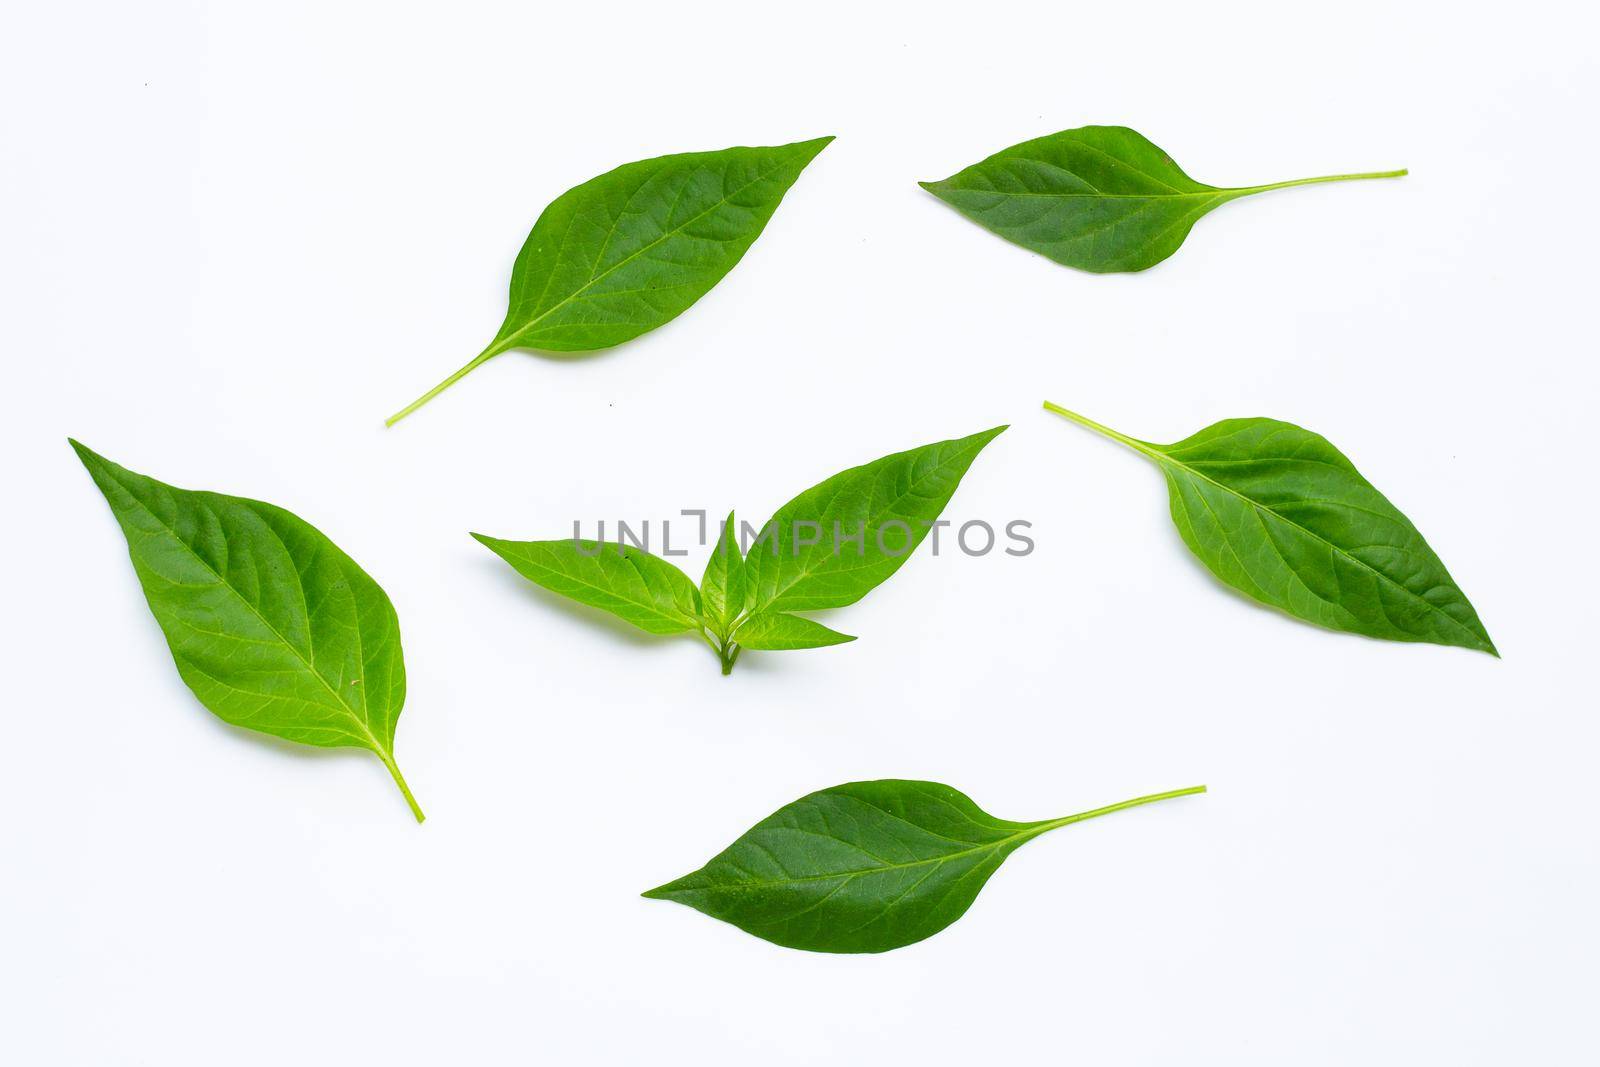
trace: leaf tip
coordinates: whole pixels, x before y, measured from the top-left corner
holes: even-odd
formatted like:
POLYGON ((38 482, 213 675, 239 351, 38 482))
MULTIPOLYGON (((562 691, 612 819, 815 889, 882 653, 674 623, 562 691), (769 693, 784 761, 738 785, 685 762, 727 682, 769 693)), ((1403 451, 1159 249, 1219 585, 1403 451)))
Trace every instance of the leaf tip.
POLYGON ((790 147, 799 149, 807 154, 807 162, 816 157, 836 139, 835 135, 826 135, 797 143, 790 147))
POLYGON ((104 466, 107 461, 101 456, 74 438, 68 437, 68 442, 83 465, 92 472, 98 466, 104 466))
POLYGON ((981 440, 980 448, 985 446, 1008 429, 1010 424, 1002 424, 981 432, 974 436, 981 440))
POLYGON ((645 891, 640 894, 642 898, 653 899, 668 899, 668 892, 671 882, 645 891))

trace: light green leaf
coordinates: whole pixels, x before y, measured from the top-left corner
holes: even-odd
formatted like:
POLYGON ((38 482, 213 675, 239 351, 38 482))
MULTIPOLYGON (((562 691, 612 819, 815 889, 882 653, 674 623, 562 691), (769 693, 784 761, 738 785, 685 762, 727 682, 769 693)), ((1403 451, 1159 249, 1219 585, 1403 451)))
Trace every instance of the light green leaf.
POLYGON ((1326 438, 1291 424, 1267 418, 1225 419, 1175 444, 1159 445, 1137 440, 1048 402, 1046 408, 1124 444, 1156 462, 1167 479, 1172 518, 1187 546, 1219 579, 1256 600, 1323 627, 1391 640, 1436 643, 1498 654, 1474 608, 1417 529, 1326 438))
POLYGON ((813 793, 782 808, 757 824, 698 871, 644 893, 646 897, 679 902, 781 946, 822 952, 873 953, 903 947, 938 933, 964 914, 990 876, 1017 847, 1049 830, 1155 801, 1205 792, 1204 785, 1146 796, 1059 819, 1017 823, 993 818, 958 790, 933 782, 887 780, 851 783, 813 793))
POLYGON ((702 602, 708 619, 719 638, 727 638, 744 609, 746 598, 745 567, 737 536, 734 513, 730 512, 724 524, 718 541, 707 564, 701 583, 702 602))
POLYGON ((960 439, 943 441, 895 454, 834 475, 784 504, 763 529, 761 538, 749 546, 746 562, 752 612, 831 609, 853 604, 898 570, 926 537, 978 453, 1007 427, 1002 426, 960 439))
POLYGON ((690 579, 672 564, 632 546, 572 538, 548 541, 508 541, 476 533, 471 535, 507 562, 522 576, 555 593, 611 613, 650 633, 671 634, 700 629, 700 597, 690 579))
POLYGON ((823 647, 855 641, 855 637, 837 632, 819 623, 802 617, 769 611, 752 615, 746 618, 733 635, 733 641, 741 647, 758 650, 797 650, 823 647))
POLYGON ((513 267, 508 313, 500 329, 484 351, 428 393, 387 420, 390 426, 489 359, 514 348, 553 352, 587 352, 615 346, 667 323, 704 296, 733 268, 759 236, 802 169, 833 140, 832 136, 775 147, 744 147, 664 156, 626 164, 577 186, 554 200, 539 217, 513 267))
POLYGON ((1143 270, 1169 257, 1181 246, 1196 221, 1215 208, 1237 198, 1297 185, 1404 176, 1406 170, 1325 176, 1246 187, 1220 188, 1191 180, 1165 152, 1131 129, 1115 126, 1089 126, 1060 132, 1012 146, 941 181, 918 183, 973 221, 1008 240, 1068 266, 1092 272, 1131 272, 1143 270))
POLYGON ((899 453, 836 475, 789 502, 769 522, 741 562, 735 516, 728 515, 702 582, 703 594, 677 568, 634 547, 588 541, 510 542, 473 534, 529 579, 555 592, 614 613, 655 634, 697 631, 719 657, 723 674, 730 674, 743 648, 790 649, 820 647, 855 639, 785 612, 848 605, 893 574, 929 532, 978 452, 1003 428, 899 453), (835 552, 835 528, 841 535, 835 552))
POLYGON ((374 752, 391 773, 419 822, 424 818, 393 758, 394 734, 406 691, 397 616, 386 594, 354 561, 311 525, 279 507, 243 498, 179 489, 124 469, 74 441, 70 442, 105 497, 128 542, 130 557, 150 608, 166 638, 180 676, 206 708, 228 723, 301 743, 323 747, 360 747, 374 752))

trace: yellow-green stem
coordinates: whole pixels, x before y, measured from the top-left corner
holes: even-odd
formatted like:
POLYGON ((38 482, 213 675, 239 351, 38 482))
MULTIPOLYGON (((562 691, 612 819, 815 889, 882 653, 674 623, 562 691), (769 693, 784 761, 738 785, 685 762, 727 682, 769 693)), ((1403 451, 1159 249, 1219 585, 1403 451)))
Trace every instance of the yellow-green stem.
POLYGON ((1135 807, 1168 799, 1205 793, 1208 789, 1204 784, 1139 797, 1088 811, 1037 824, 1038 832, 1043 832, 1063 826, 1135 807))
POLYGON ((425 404, 453 384, 482 364, 505 350, 499 346, 500 342, 496 341, 492 343, 477 356, 423 395, 384 421, 386 427, 390 427, 425 404))
POLYGON ((391 774, 416 819, 419 824, 425 821, 425 816, 394 760, 389 756, 379 752, 380 758, 391 774))

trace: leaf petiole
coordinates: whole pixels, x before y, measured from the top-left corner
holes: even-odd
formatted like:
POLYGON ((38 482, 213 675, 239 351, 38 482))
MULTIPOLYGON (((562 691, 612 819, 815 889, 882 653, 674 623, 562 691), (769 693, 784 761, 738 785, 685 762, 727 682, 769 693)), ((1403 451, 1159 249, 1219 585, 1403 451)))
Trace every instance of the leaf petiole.
POLYGON ((1292 187, 1316 184, 1361 180, 1405 177, 1410 172, 1406 168, 1388 171, 1353 173, 1297 179, 1249 187, 1239 187, 1224 191, 1250 194, 1292 187))
POLYGON ((1036 829, 1040 833, 1074 823, 1084 821, 1131 808, 1169 799, 1206 793, 1208 788, 1204 785, 1198 785, 1139 797, 1080 813, 1036 824, 1036 829))
POLYGON ((385 427, 391 427, 408 415, 415 411, 476 368, 495 356, 509 349, 499 347, 503 342, 497 339, 470 361, 430 390, 396 413, 385 420, 385 427))
POLYGON ((1125 445, 1154 459, 1162 459, 1161 453, 1149 443, 1132 438, 1084 416, 1049 401, 1043 401, 1044 410, 1052 412, 1095 432, 1125 445))
POLYGON ((377 754, 391 774, 416 819, 419 824, 425 822, 425 816, 393 758, 381 751, 377 754))

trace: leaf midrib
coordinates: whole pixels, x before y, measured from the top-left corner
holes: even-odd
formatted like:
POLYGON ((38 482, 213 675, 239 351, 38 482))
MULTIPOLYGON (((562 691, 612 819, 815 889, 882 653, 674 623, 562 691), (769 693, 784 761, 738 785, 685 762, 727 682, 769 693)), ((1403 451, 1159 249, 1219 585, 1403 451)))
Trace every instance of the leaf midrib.
MULTIPOLYGON (((1052 827, 1047 822, 1028 825, 1015 833, 995 841, 939 856, 902 863, 891 863, 874 867, 807 876, 794 876, 786 879, 755 882, 737 882, 711 886, 672 890, 677 893, 771 888, 799 883, 853 878, 862 875, 940 864, 983 852, 997 849, 1013 842, 1025 841, 1052 827)), ((812 835, 839 842, 840 838, 796 827, 783 827, 783 829, 812 835)), ((926 829, 914 824, 909 824, 920 830, 926 829)), ((860 847, 848 842, 843 842, 854 847, 860 847)))
POLYGON ((1255 190, 1238 190, 1216 189, 1204 192, 1185 193, 1181 192, 1142 194, 1115 194, 1096 192, 1045 192, 990 190, 957 187, 948 191, 961 192, 986 193, 999 196, 1018 197, 1033 197, 1063 199, 1077 198, 1090 199, 1101 199, 1156 200, 1161 201, 1215 197, 1219 199, 1225 198, 1230 194, 1242 195, 1255 190))

